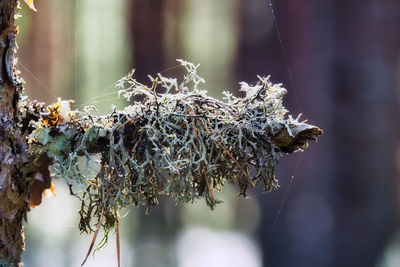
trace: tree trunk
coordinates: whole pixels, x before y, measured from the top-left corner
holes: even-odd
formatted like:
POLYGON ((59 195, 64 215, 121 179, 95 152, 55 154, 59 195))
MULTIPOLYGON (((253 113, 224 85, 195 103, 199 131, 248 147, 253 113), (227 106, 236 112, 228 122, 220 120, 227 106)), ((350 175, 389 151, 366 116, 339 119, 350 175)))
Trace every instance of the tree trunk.
POLYGON ((130 16, 130 29, 133 47, 133 56, 135 72, 135 76, 139 82, 148 82, 147 74, 151 74, 152 75, 162 70, 164 65, 164 53, 163 18, 162 14, 165 5, 165 1, 157 0, 137 0, 132 2, 131 6, 132 12, 132 16, 130 16))
POLYGON ((311 113, 314 121, 328 133, 311 151, 302 155, 301 165, 298 169, 294 157, 284 161, 278 172, 281 188, 262 203, 262 216, 259 233, 266 266, 375 266, 393 229, 393 222, 398 221, 397 187, 396 150, 398 146, 398 98, 395 93, 400 37, 398 29, 399 21, 399 1, 387 1, 379 5, 374 1, 272 1, 289 67, 292 72, 294 89, 289 80, 280 78, 287 76, 287 72, 273 26, 270 32, 255 38, 257 25, 267 25, 266 9, 262 10, 264 16, 256 16, 250 12, 251 5, 257 5, 256 1, 243 0, 241 11, 241 29, 243 37, 239 46, 238 73, 240 80, 249 80, 252 68, 271 74, 274 82, 283 82, 289 90, 286 106, 293 112, 299 109, 307 117, 311 113), (281 209, 283 196, 293 172, 295 179, 281 209), (280 216, 270 216, 279 208, 280 216), (295 94, 301 107, 296 103, 295 94))
MULTIPOLYGON (((271 81, 283 83, 289 92, 285 102, 286 107, 293 113, 303 113, 306 117, 312 113, 313 122, 321 124, 324 131, 331 132, 332 100, 331 101, 332 88, 330 77, 331 70, 330 63, 332 59, 330 54, 325 52, 333 48, 329 38, 332 33, 329 25, 330 15, 326 2, 310 1, 272 1, 281 39, 278 38, 271 11, 265 2, 254 0, 242 0, 240 10, 240 39, 237 63, 237 75, 239 80, 249 80, 254 74, 254 70, 262 74, 271 74, 271 81), (317 38, 322 32, 327 38, 317 38), (309 25, 319 25, 311 29, 309 25)), ((318 146, 314 146, 306 153, 298 153, 289 158, 283 158, 277 173, 281 189, 260 200, 262 211, 260 225, 257 234, 259 238, 265 266, 335 266, 330 263, 332 255, 331 245, 333 236, 329 226, 330 220, 330 198, 332 175, 331 148, 330 146, 332 135, 327 135, 319 140, 318 146), (323 207, 325 212, 317 212, 323 207)))
POLYGON ((400 1, 384 1, 378 5, 375 1, 359 1, 336 1, 333 9, 336 18, 340 18, 335 22, 337 35, 335 44, 337 55, 334 67, 335 88, 333 98, 336 109, 332 134, 335 138, 333 142, 334 159, 336 166, 334 170, 335 221, 334 230, 334 266, 376 266, 385 245, 393 234, 394 222, 398 222, 398 166, 395 161, 399 143, 398 104, 397 85, 400 34, 398 30, 400 1))
POLYGON ((7 266, 19 266, 20 258, 24 245, 24 241, 22 221, 26 214, 28 208, 26 200, 28 193, 28 189, 25 177, 22 172, 22 167, 27 161, 25 150, 25 137, 20 128, 17 128, 18 120, 18 104, 20 96, 21 85, 16 75, 14 62, 16 49, 15 37, 18 29, 15 25, 15 20, 14 16, 17 8, 17 0, 2 0, 0 3, 0 60, 1 67, 0 78, 0 184, 0 264, 7 266))

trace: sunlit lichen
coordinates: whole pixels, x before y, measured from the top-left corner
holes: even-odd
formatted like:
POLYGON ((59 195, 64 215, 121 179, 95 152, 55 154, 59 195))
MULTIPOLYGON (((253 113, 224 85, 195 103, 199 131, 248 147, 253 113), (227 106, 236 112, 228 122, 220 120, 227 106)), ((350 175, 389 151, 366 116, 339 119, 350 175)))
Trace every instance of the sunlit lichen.
MULTIPOLYGON (((40 161, 41 155, 46 154, 53 166, 53 177, 63 177, 71 188, 71 193, 81 198, 80 221, 80 230, 84 232, 94 231, 94 225, 101 223, 106 231, 114 227, 116 220, 115 210, 133 206, 146 205, 149 211, 152 206, 157 205, 164 196, 173 197, 178 203, 195 201, 202 197, 212 209, 219 202, 213 195, 213 190, 221 190, 226 182, 237 184, 241 195, 245 196, 247 187, 263 182, 266 192, 278 188, 278 183, 273 173, 281 152, 292 152, 305 148, 308 140, 312 140, 323 132, 318 128, 298 121, 290 116, 286 117, 287 111, 281 103, 287 91, 279 84, 272 84, 268 77, 258 77, 259 81, 254 87, 242 81, 241 89, 246 95, 242 98, 234 96, 228 92, 224 92, 224 102, 208 96, 206 91, 200 89, 203 79, 196 74, 197 66, 185 61, 180 61, 187 71, 182 81, 172 78, 166 78, 159 74, 154 78, 150 76, 151 85, 147 86, 136 81, 133 72, 120 80, 118 84, 120 95, 133 103, 122 110, 114 110, 111 115, 104 116, 92 115, 89 107, 76 114, 77 118, 72 120, 45 118, 38 121, 33 125, 34 129, 29 138, 32 161, 40 161)), ((50 115, 59 107, 53 105, 49 110, 50 115)))

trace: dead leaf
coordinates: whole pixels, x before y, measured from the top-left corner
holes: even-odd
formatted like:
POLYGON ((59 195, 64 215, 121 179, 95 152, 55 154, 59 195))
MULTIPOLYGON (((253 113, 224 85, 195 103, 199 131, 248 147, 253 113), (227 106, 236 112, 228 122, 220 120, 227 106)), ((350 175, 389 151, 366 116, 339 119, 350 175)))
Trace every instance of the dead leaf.
POLYGON ((54 185, 52 189, 51 177, 50 179, 50 173, 48 167, 43 167, 42 169, 38 171, 34 177, 32 182, 30 191, 29 204, 32 208, 37 206, 41 204, 42 200, 42 196, 44 192, 46 189, 50 189, 51 192, 54 192, 54 185))
POLYGON ((34 6, 34 0, 24 0, 25 2, 32 10, 37 11, 37 10, 34 6))

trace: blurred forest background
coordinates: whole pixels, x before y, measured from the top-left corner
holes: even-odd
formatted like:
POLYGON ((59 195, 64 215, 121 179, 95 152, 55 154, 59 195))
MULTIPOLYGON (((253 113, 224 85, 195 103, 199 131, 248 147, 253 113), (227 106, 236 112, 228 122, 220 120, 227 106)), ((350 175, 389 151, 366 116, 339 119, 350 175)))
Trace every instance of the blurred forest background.
MULTIPOLYGON (((22 4, 23 17, 19 19, 19 68, 26 83, 26 91, 30 98, 50 103, 55 102, 57 96, 76 100, 76 106, 96 105, 102 113, 111 112, 111 104, 122 106, 113 86, 114 82, 134 68, 139 81, 146 82, 147 74, 178 75, 181 70, 174 59, 181 58, 201 64, 200 73, 207 81, 204 87, 214 96, 221 98, 221 91, 230 90, 237 93, 239 81, 256 82, 256 75, 271 75, 271 81, 284 84, 289 91, 285 103, 293 115, 300 113, 311 123, 323 128, 325 135, 305 152, 284 157, 276 172, 282 189, 268 194, 262 193, 262 185, 250 192, 248 199, 237 199, 237 188, 227 186, 219 198, 226 201, 213 212, 209 211, 204 202, 176 207, 173 201, 166 200, 149 215, 144 215, 144 208, 135 209, 122 219, 122 266, 151 267, 175 266, 184 267, 211 266, 222 267, 301 266, 370 266, 389 267, 400 266, 399 138, 400 40, 400 0, 276 0, 272 1, 282 41, 278 37, 268 1, 256 0, 35 0, 36 14, 22 4)), ((27 251, 23 255, 24 267, 66 266, 79 266, 89 247, 91 236, 78 234, 78 200, 70 196, 62 180, 56 183, 56 198, 50 198, 29 213, 25 230, 27 251)), ((109 245, 90 258, 86 266, 116 266, 115 237, 110 235, 109 245)))

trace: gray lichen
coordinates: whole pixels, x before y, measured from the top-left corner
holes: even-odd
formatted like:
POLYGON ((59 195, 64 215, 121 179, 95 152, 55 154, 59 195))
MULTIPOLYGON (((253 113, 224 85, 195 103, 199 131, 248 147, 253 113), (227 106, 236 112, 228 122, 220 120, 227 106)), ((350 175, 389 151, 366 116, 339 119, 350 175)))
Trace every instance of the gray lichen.
POLYGON ((92 115, 91 110, 95 107, 88 107, 81 111, 69 111, 62 100, 49 107, 48 112, 33 124, 33 130, 29 138, 31 158, 36 165, 53 165, 53 177, 63 177, 71 188, 71 193, 81 198, 80 221, 80 231, 89 232, 100 222, 106 231, 115 226, 117 211, 130 206, 146 205, 149 211, 152 206, 157 205, 164 196, 173 197, 178 203, 195 201, 202 197, 212 210, 219 201, 214 198, 213 190, 221 190, 226 182, 237 184, 241 195, 245 196, 247 187, 263 182, 265 190, 269 191, 279 187, 273 171, 282 153, 292 152, 306 148, 308 140, 313 140, 323 132, 317 127, 300 122, 290 116, 286 117, 288 112, 281 102, 287 91, 279 84, 272 84, 268 77, 258 77, 259 81, 254 87, 242 81, 241 90, 246 94, 242 99, 224 91, 224 102, 210 97, 200 87, 204 81, 196 72, 197 66, 185 61, 179 61, 188 70, 182 81, 160 75, 155 78, 150 77, 151 86, 142 85, 134 79, 134 72, 121 79, 118 84, 120 95, 132 103, 122 110, 115 110, 108 116, 92 115))

